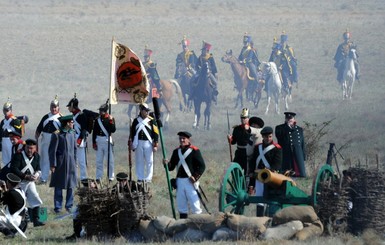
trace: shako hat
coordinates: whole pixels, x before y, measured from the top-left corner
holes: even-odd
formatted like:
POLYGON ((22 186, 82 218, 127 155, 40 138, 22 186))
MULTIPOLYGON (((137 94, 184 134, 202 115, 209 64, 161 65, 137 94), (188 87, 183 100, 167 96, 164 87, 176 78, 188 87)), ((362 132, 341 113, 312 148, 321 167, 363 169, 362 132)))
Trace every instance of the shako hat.
POLYGON ((209 51, 211 49, 212 45, 204 41, 202 41, 202 50, 206 50, 209 51))
POLYGON ((150 48, 149 50, 147 45, 145 45, 144 53, 144 57, 149 56, 151 56, 153 52, 150 48))
POLYGON ((263 135, 270 134, 274 133, 273 132, 273 128, 269 126, 267 126, 263 128, 260 133, 263 135))
POLYGON ((187 35, 184 35, 182 40, 180 44, 184 47, 188 47, 190 44, 189 38, 188 40, 186 36, 187 35))
POLYGON ((192 134, 186 131, 181 131, 176 134, 179 136, 183 136, 187 138, 189 138, 193 135, 192 134))
POLYGON ((286 42, 288 40, 288 36, 285 31, 282 31, 282 33, 280 37, 281 41, 282 42, 286 42))
POLYGON ((150 109, 147 103, 141 103, 139 106, 140 109, 143 110, 150 111, 150 109))
POLYGON ((78 99, 76 97, 76 93, 75 93, 73 98, 71 99, 67 105, 67 107, 73 106, 71 107, 77 108, 79 103, 78 99))
POLYGON ((37 141, 33 139, 30 139, 30 138, 26 140, 25 143, 27 145, 31 145, 29 146, 36 145, 37 145, 37 141))
POLYGON ((252 41, 252 37, 249 35, 248 34, 246 31, 243 37, 243 42, 246 43, 251 43, 252 41))
POLYGON ((346 41, 347 40, 351 38, 351 32, 350 34, 349 29, 345 29, 347 30, 343 33, 343 37, 346 41))
POLYGON ((12 136, 16 136, 20 138, 23 136, 18 132, 14 130, 11 131, 7 133, 9 134, 7 135, 12 136))
POLYGON ((106 103, 102 104, 99 108, 98 107, 99 111, 107 112, 108 110, 108 105, 109 104, 106 103))
POLYGON ((20 183, 21 181, 21 180, 18 176, 13 173, 8 173, 6 176, 7 180, 12 183, 15 184, 20 183))
POLYGON ((256 124, 261 128, 265 127, 264 126, 264 122, 261 118, 257 117, 251 117, 249 120, 249 125, 256 124))

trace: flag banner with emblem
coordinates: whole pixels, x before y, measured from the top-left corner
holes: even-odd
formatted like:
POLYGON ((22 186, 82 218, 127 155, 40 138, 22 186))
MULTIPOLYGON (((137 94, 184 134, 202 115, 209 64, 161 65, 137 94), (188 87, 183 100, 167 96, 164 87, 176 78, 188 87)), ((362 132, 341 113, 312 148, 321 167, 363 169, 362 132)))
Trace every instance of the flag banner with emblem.
POLYGON ((150 86, 146 74, 145 69, 139 57, 129 48, 112 40, 111 68, 110 89, 110 104, 125 103, 131 103, 136 104, 145 102, 149 94, 150 86))

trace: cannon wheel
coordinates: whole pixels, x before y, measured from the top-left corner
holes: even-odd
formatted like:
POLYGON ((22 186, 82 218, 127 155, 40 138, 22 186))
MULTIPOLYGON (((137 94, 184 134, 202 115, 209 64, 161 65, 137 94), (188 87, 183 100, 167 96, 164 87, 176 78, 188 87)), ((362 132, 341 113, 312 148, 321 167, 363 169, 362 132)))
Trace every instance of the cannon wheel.
POLYGON ((322 192, 322 187, 326 185, 330 186, 335 179, 336 181, 336 177, 333 170, 331 166, 327 164, 326 164, 320 168, 313 182, 312 193, 312 203, 314 208, 316 206, 318 201, 319 201, 319 197, 322 192))
POLYGON ((242 169, 238 163, 232 162, 225 172, 221 183, 219 201, 219 211, 224 212, 228 212, 238 214, 244 214, 244 207, 248 198, 248 194, 246 188, 246 183, 244 174, 242 169))

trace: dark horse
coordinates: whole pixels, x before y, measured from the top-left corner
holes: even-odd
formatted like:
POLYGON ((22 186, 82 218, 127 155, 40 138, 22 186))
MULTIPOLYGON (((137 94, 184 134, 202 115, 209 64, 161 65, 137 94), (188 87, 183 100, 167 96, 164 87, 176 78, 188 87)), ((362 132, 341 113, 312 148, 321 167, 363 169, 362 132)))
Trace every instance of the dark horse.
MULTIPOLYGON (((164 80, 162 79, 161 78, 160 83, 162 87, 162 95, 159 100, 158 100, 161 113, 163 118, 164 111, 163 106, 166 110, 166 115, 163 121, 163 126, 166 130, 168 128, 168 124, 170 115, 172 110, 172 98, 174 94, 174 89, 175 87, 175 91, 178 96, 179 106, 180 108, 184 108, 181 89, 177 81, 173 79, 164 80)), ((150 95, 148 96, 147 103, 151 103, 152 101, 152 96, 158 96, 156 89, 152 88, 156 86, 150 86, 150 95)), ((134 104, 129 104, 128 109, 128 115, 131 120, 131 116, 132 110, 135 106, 138 107, 134 104)), ((137 108, 136 115, 140 114, 139 113, 138 110, 137 108)))
POLYGON ((195 74, 196 71, 187 68, 185 63, 184 62, 180 62, 177 67, 176 74, 177 80, 181 88, 184 104, 187 107, 183 108, 179 108, 182 110, 183 109, 186 111, 191 111, 192 107, 192 99, 190 95, 191 91, 191 79, 195 74))
MULTIPOLYGON (((199 125, 201 114, 200 109, 201 111, 201 104, 205 102, 206 106, 204 112, 204 129, 210 130, 211 128, 210 116, 211 112, 211 106, 213 95, 213 88, 211 85, 210 74, 208 74, 208 67, 202 67, 201 72, 198 77, 192 80, 194 85, 192 93, 192 97, 194 104, 194 113, 195 115, 193 127, 195 129, 199 129, 199 125)), ((205 62, 204 65, 208 65, 205 62)))
POLYGON ((257 83, 255 78, 250 77, 249 71, 246 66, 242 65, 236 57, 232 54, 232 50, 228 50, 221 60, 226 63, 230 64, 232 70, 234 75, 234 80, 238 94, 236 100, 235 108, 237 108, 239 104, 243 107, 243 94, 246 90, 246 97, 254 103, 255 107, 258 107, 258 104, 261 97, 261 92, 263 87, 263 83, 262 76, 257 77, 257 83))

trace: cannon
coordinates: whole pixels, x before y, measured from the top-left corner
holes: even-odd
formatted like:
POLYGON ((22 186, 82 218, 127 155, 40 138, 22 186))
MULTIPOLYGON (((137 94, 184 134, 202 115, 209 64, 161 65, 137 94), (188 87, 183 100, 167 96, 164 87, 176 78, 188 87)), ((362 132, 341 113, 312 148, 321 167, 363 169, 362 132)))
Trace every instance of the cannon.
MULTIPOLYGON (((255 204, 260 203, 267 204, 267 215, 271 216, 278 210, 291 205, 310 205, 316 207, 324 187, 328 186, 338 179, 337 173, 335 173, 331 165, 331 158, 328 158, 326 164, 319 167, 317 174, 313 179, 311 196, 298 188, 294 180, 287 176, 264 169, 258 172, 258 180, 264 183, 264 192, 262 196, 249 195, 246 184, 246 179, 242 169, 238 163, 231 162, 223 175, 220 188, 219 201, 219 211, 224 212, 228 212, 238 214, 244 214, 245 207, 251 204, 255 204)), ((331 144, 327 156, 335 154, 333 150, 334 144, 331 144)))

